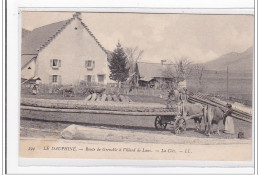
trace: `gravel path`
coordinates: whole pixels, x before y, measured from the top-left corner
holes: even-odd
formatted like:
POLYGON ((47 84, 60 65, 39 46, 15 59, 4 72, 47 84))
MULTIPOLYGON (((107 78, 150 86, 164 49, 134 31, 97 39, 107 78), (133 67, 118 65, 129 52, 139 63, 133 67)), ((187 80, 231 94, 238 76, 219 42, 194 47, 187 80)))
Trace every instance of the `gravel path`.
MULTIPOLYGON (((222 132, 220 136, 215 136, 218 134, 215 134, 211 137, 197 137, 191 136, 187 137, 187 133, 179 136, 173 134, 169 131, 160 131, 140 129, 134 130, 136 129, 126 128, 113 127, 105 126, 77 126, 83 131, 81 132, 87 135, 79 139, 86 140, 113 141, 118 142, 130 142, 151 143, 174 144, 204 144, 208 145, 221 144, 251 144, 251 138, 245 139, 238 139, 232 138, 228 139, 224 138, 217 138, 226 135, 222 132)), ((21 123, 20 133, 21 137, 49 138, 61 139, 61 132, 71 124, 54 123, 50 124, 51 123, 45 123, 32 121, 28 121, 22 120, 21 123)), ((193 131, 188 131, 187 130, 188 134, 193 131)), ((78 139, 77 137, 73 139, 78 139)))

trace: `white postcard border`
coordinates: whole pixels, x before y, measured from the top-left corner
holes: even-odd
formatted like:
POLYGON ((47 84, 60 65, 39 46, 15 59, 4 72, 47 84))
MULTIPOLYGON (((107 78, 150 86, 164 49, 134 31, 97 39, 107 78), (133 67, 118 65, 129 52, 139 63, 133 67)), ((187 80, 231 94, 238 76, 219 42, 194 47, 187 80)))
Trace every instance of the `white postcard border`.
MULTIPOLYGON (((20 8, 29 10, 28 6, 31 6, 30 10, 34 10, 38 7, 43 7, 46 2, 38 1, 39 5, 33 1, 22 1, 18 2, 14 0, 8 2, 8 25, 7 31, 8 45, 7 56, 8 54, 7 63, 7 73, 8 77, 7 88, 7 93, 8 101, 7 105, 8 123, 7 122, 8 155, 9 159, 7 164, 10 173, 17 173, 21 172, 26 173, 39 172, 39 168, 35 167, 19 167, 17 162, 21 161, 25 165, 33 160, 35 164, 39 164, 46 165, 45 162, 56 161, 54 160, 34 159, 30 160, 20 159, 18 158, 19 142, 18 144, 19 136, 19 107, 20 103, 19 102, 19 90, 20 62, 17 58, 19 58, 19 52, 17 52, 19 47, 18 40, 18 13, 19 7, 25 7, 27 8, 20 8)), ((227 14, 252 14, 253 10, 251 5, 243 0, 241 6, 247 7, 242 9, 179 9, 167 9, 166 8, 167 13, 195 13, 201 10, 203 11, 203 13, 215 11, 220 14, 222 13, 227 14)), ((104 162, 97 160, 98 166, 111 165, 120 165, 117 163, 121 162, 123 166, 127 165, 134 166, 140 165, 147 166, 151 165, 151 162, 141 161, 116 161, 111 164, 111 160, 105 161, 104 162)), ((191 162, 191 164, 196 164, 206 166, 231 167, 235 165, 240 166, 242 164, 235 162, 230 162, 226 163, 220 162, 209 162, 205 164, 205 162, 191 162)), ((84 172, 88 169, 90 173, 93 168, 79 167, 56 168, 58 173, 72 173, 70 172, 79 173, 84 172)), ((173 164, 168 164, 163 161, 152 161, 158 164, 158 167, 163 166, 181 166, 182 162, 176 162, 173 164)), ((237 173, 243 173, 245 172, 252 173, 252 168, 243 168, 239 169, 229 168, 233 173, 235 169, 237 173)), ((147 11, 148 14, 157 8, 152 9, 148 7, 143 9, 127 8, 133 12, 138 12, 147 11)), ((40 167, 40 173, 49 173, 54 171, 54 167, 40 167)), ((77 11, 88 11, 90 8, 81 9, 77 8, 68 8, 69 12, 78 9, 77 11)), ((180 173, 182 168, 167 168, 172 172, 180 173)), ((48 2, 49 8, 53 4, 57 7, 61 4, 57 1, 48 2)), ((121 167, 122 172, 132 173, 128 170, 132 167, 121 167)), ((60 161, 61 162, 68 166, 71 162, 71 160, 64 160, 60 161)), ((217 168, 216 172, 222 172, 227 173, 228 167, 223 170, 217 168)), ((100 171, 98 167, 93 169, 93 171, 101 173, 107 171, 100 171)), ((67 4, 63 2, 67 7, 73 5, 69 0, 67 4)), ((86 160, 86 164, 81 166, 90 165, 91 162, 96 162, 86 160)), ((230 8, 230 4, 222 1, 222 5, 226 5, 230 8)), ((203 168, 201 173, 208 169, 212 172, 212 168, 203 168)), ((104 167, 104 169, 114 169, 114 167, 104 167)), ((190 172, 194 174, 194 168, 190 168, 190 172)), ((157 9, 159 13, 165 10, 165 9, 157 9)), ((91 8, 93 11, 98 9, 102 11, 100 8, 91 8)), ((140 6, 136 0, 136 7, 140 6)), ((76 4, 80 4, 80 2, 75 0, 76 4)), ((186 7, 183 4, 178 7, 186 7)), ((50 8, 52 12, 56 8, 50 8)), ((196 168, 196 173, 199 172, 197 167, 196 168)), ((246 166, 252 166, 252 163, 251 163, 246 166)), ((255 65, 255 70, 257 70, 257 65, 255 65)), ((189 163, 188 167, 193 167, 189 163)), ((185 1, 187 2, 192 4, 191 1, 185 1)), ((215 6, 220 7, 219 3, 215 6)), ((106 4, 104 0, 102 5, 106 4)), ((113 7, 111 11, 116 10, 113 7)), ((187 160, 184 165, 187 166, 187 160)), ((142 172, 148 172, 147 169, 142 172)), ((164 170, 160 170, 156 172, 161 172, 164 170)), ((92 1, 90 4, 94 6, 92 1)), ((83 3, 86 7, 86 2, 83 3)), ((66 8, 58 9, 65 10, 66 8)), ((85 162, 82 159, 79 161, 85 162)), ((99 2, 96 7, 100 5, 99 2)), ((76 162, 77 164, 77 160, 72 160, 76 162)), ((91 166, 95 166, 92 163, 91 166)), ((120 170, 116 171, 120 173, 120 170)))

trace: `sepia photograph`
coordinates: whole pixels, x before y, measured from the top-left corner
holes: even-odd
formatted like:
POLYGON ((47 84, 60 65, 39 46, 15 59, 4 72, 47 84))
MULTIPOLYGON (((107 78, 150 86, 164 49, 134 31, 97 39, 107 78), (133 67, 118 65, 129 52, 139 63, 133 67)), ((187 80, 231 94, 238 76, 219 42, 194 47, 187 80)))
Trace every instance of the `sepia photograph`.
POLYGON ((31 11, 21 10, 20 15, 21 20, 20 33, 20 121, 19 158, 42 158, 128 160, 171 160, 184 161, 225 161, 252 162, 254 153, 253 147, 254 141, 254 85, 254 15, 238 14, 135 13, 117 13, 74 11, 31 11))

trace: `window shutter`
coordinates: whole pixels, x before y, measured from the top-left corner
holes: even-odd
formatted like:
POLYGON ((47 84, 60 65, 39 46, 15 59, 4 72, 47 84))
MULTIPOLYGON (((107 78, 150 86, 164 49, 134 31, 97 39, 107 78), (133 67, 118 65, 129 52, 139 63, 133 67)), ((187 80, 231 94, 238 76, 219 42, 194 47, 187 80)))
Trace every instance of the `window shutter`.
POLYGON ((51 58, 50 61, 50 66, 52 67, 53 60, 51 58))
POLYGON ((61 85, 61 77, 62 76, 58 75, 58 85, 61 85))
POLYGON ((58 66, 61 67, 61 60, 58 60, 58 66))
POLYGON ((49 78, 49 84, 52 84, 52 75, 50 75, 49 78))
POLYGON ((95 67, 95 61, 92 61, 93 67, 94 69, 95 67))
POLYGON ((87 60, 85 60, 85 68, 87 68, 87 60))
POLYGON ((92 75, 91 81, 94 82, 95 82, 95 75, 92 75))

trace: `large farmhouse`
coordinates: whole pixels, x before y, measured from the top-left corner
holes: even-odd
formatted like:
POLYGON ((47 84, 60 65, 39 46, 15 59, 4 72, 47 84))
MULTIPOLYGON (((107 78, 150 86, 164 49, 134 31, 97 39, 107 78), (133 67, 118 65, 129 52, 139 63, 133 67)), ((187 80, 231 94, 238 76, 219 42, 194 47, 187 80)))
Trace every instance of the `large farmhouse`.
POLYGON ((91 32, 86 25, 82 22, 80 13, 75 13, 71 19, 43 26, 26 33, 22 40, 21 69, 21 79, 26 80, 38 77, 41 79, 41 83, 55 85, 63 85, 76 84, 82 81, 99 83, 103 84, 107 84, 109 77, 109 71, 106 51, 91 32))

